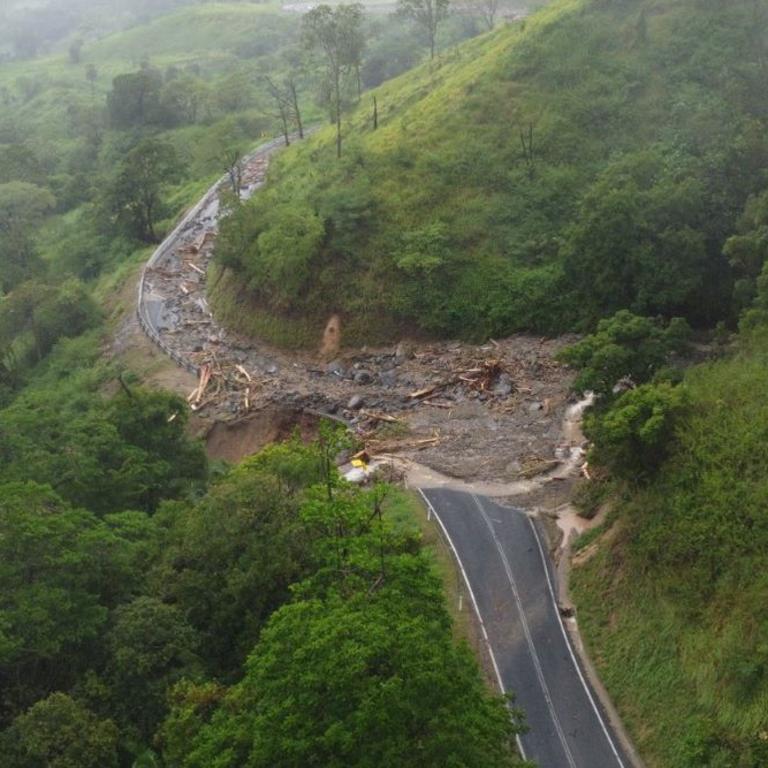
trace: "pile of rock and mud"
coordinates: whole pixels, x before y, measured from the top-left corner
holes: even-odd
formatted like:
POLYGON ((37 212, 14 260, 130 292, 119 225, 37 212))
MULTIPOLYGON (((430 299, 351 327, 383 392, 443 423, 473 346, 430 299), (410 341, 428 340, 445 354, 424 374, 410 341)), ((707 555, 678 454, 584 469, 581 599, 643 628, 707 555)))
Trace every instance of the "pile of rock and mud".
MULTIPOLYGON (((225 330, 214 318, 206 298, 208 270, 214 252, 220 208, 219 192, 227 186, 224 180, 157 252, 143 273, 140 312, 152 332, 150 336, 167 353, 198 376, 197 386, 186 394, 191 407, 204 424, 259 422, 268 413, 296 414, 297 423, 307 415, 326 414, 353 427, 372 454, 392 453, 418 457, 419 462, 456 477, 514 479, 544 470, 560 460, 561 427, 572 376, 556 359, 556 352, 572 339, 551 340, 519 335, 478 346, 458 342, 414 343, 404 341, 390 348, 349 350, 332 357, 318 353, 289 354, 225 330)), ((250 196, 264 181, 272 148, 252 155, 244 164, 242 197, 250 196)), ((250 450, 253 439, 240 440, 250 450)), ((272 434, 260 426, 255 433, 272 434)))

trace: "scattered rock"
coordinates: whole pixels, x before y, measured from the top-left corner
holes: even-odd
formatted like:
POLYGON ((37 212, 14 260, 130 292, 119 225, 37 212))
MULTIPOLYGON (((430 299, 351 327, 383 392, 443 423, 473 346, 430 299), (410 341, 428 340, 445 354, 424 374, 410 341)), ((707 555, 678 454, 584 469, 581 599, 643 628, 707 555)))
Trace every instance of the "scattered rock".
POLYGON ((355 373, 354 378, 355 383, 363 385, 371 383, 373 377, 372 373, 368 370, 364 369, 360 369, 355 373))
POLYGON ((352 411, 359 410, 364 406, 365 402, 363 398, 359 395, 355 395, 350 398, 347 404, 347 409, 352 411))
POLYGON ((395 370, 386 370, 381 373, 379 377, 380 383, 387 388, 396 387, 398 378, 395 370))
POLYGON ((395 359, 399 362, 403 362, 412 358, 413 354, 413 350, 410 344, 404 341, 400 341, 397 345, 395 351, 395 359))
POLYGON ((529 404, 528 409, 529 413, 538 413, 544 409, 543 403, 537 401, 529 404))
POLYGON ((510 376, 503 372, 499 377, 497 382, 493 390, 493 394, 502 397, 508 397, 514 390, 514 385, 510 376))
POLYGON ((342 363, 338 360, 334 360, 326 365, 325 370, 327 374, 332 375, 336 375, 340 377, 343 377, 345 373, 345 369, 342 363))

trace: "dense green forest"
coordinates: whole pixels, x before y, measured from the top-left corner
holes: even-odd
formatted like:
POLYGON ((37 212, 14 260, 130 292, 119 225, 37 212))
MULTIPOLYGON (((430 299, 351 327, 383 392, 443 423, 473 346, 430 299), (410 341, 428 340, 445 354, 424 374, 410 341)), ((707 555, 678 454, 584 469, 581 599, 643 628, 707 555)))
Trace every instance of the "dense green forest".
POLYGON ((222 317, 261 329, 258 316, 281 313, 293 333, 302 337, 332 310, 342 314, 351 339, 391 338, 402 331, 479 338, 524 330, 555 332, 584 326, 623 307, 641 314, 685 315, 696 326, 736 320, 732 286, 739 275, 722 251, 749 196, 766 184, 766 5, 752 0, 723 3, 706 0, 565 0, 520 23, 503 26, 377 89, 377 128, 370 97, 343 121, 345 155, 337 162, 330 128, 273 164, 269 187, 234 216, 218 258, 237 278, 216 300, 222 317), (274 252, 290 254, 289 261, 273 259, 274 252))
POLYGON ((444 766, 448 754, 461 765, 516 766, 513 737, 520 724, 510 718, 505 701, 488 693, 470 650, 455 644, 434 566, 421 547, 410 496, 382 485, 365 492, 339 481, 332 460, 341 444, 330 429, 314 447, 295 442, 270 449, 220 477, 204 492, 207 470, 201 448, 183 437, 180 401, 134 389, 103 402, 80 381, 70 383, 81 395, 71 412, 52 414, 31 406, 74 349, 65 344, 39 386, 2 415, 2 436, 24 433, 34 420, 38 444, 4 443, 0 479, 0 751, 8 768, 105 768, 118 765, 219 766, 312 764, 444 766), (35 477, 62 478, 52 487, 35 481, 35 477))

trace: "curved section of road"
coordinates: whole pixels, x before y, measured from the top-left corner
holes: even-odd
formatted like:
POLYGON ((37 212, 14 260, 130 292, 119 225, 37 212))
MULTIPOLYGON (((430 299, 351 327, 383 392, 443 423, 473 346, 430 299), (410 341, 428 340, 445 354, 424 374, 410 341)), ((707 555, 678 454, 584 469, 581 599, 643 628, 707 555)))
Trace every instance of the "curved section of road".
POLYGON ((631 764, 588 682, 570 643, 558 610, 551 567, 533 520, 521 511, 501 506, 485 497, 444 489, 422 489, 421 493, 438 522, 457 559, 487 644, 500 688, 515 695, 515 705, 524 711, 529 730, 518 739, 522 754, 542 768, 631 768, 631 764))
MULTIPOLYGON (((516 704, 525 712, 529 731, 518 739, 521 753, 542 768, 631 768, 631 764, 582 670, 559 615, 551 566, 533 520, 519 510, 503 507, 473 492, 502 493, 501 486, 468 488, 462 491, 434 487, 421 491, 456 556, 488 646, 500 689, 515 694, 516 704)), ((216 231, 219 192, 227 180, 217 182, 157 249, 141 274, 137 307, 140 324, 151 340, 175 361, 195 373, 215 358, 225 332, 212 319, 205 298, 205 276, 212 249, 206 239, 216 231)), ((279 139, 260 147, 244 161, 249 171, 249 184, 242 192, 246 197, 264 182, 267 158, 281 145, 279 139)), ((247 399, 252 375, 277 373, 276 359, 260 350, 240 349, 238 359, 249 369, 247 399)), ((301 372, 295 363, 280 360, 280 376, 273 376, 276 391, 301 372)), ((575 448, 561 470, 567 475, 575 469, 581 453, 575 448)), ((416 484, 423 487, 436 484, 434 476, 421 476, 416 484)), ((230 399, 233 414, 240 408, 230 399)))
MULTIPOLYGON (((144 266, 138 285, 137 314, 140 325, 150 340, 182 367, 197 375, 200 367, 172 338, 174 306, 180 300, 175 284, 173 292, 165 292, 154 277, 155 272, 177 275, 180 270, 186 267, 189 277, 201 285, 199 274, 206 272, 197 265, 185 262, 179 250, 194 244, 195 239, 215 231, 219 210, 219 194, 230 183, 226 174, 212 185, 200 201, 190 210, 158 247, 144 266)), ((284 145, 283 139, 277 138, 262 145, 243 159, 242 163, 245 168, 255 161, 267 158, 284 145)), ((201 322, 214 327, 204 297, 195 297, 195 290, 193 285, 192 290, 186 289, 187 294, 191 293, 201 322)), ((253 184, 240 189, 241 197, 249 197, 263 182, 263 172, 256 176, 253 184)))

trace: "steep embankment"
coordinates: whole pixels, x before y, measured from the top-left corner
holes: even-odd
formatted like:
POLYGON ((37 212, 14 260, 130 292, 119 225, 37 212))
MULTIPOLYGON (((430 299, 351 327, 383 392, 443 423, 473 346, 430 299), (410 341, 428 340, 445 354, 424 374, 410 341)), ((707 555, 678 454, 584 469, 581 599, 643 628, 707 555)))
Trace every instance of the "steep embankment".
POLYGON ((641 313, 684 314, 701 323, 728 316, 731 275, 721 249, 749 193, 758 187, 767 151, 762 127, 766 110, 764 41, 760 34, 764 4, 741 0, 727 4, 689 0, 637 0, 619 3, 561 0, 533 17, 471 41, 376 90, 379 129, 374 130, 370 95, 344 120, 345 155, 336 162, 331 128, 280 158, 271 171, 271 185, 227 226, 218 258, 234 272, 215 300, 223 318, 248 330, 283 340, 289 333, 308 342, 331 310, 342 312, 350 336, 367 340, 403 332, 469 336, 501 335, 521 328, 556 332, 625 306, 641 313))
POLYGON ((573 595, 579 607, 580 625, 601 674, 649 765, 658 768, 764 768, 768 763, 768 550, 768 475, 768 410, 764 383, 768 374, 766 330, 742 342, 742 352, 735 358, 693 368, 681 385, 687 406, 679 421, 668 459, 652 477, 627 489, 618 505, 617 521, 600 542, 594 555, 573 571, 573 595))

